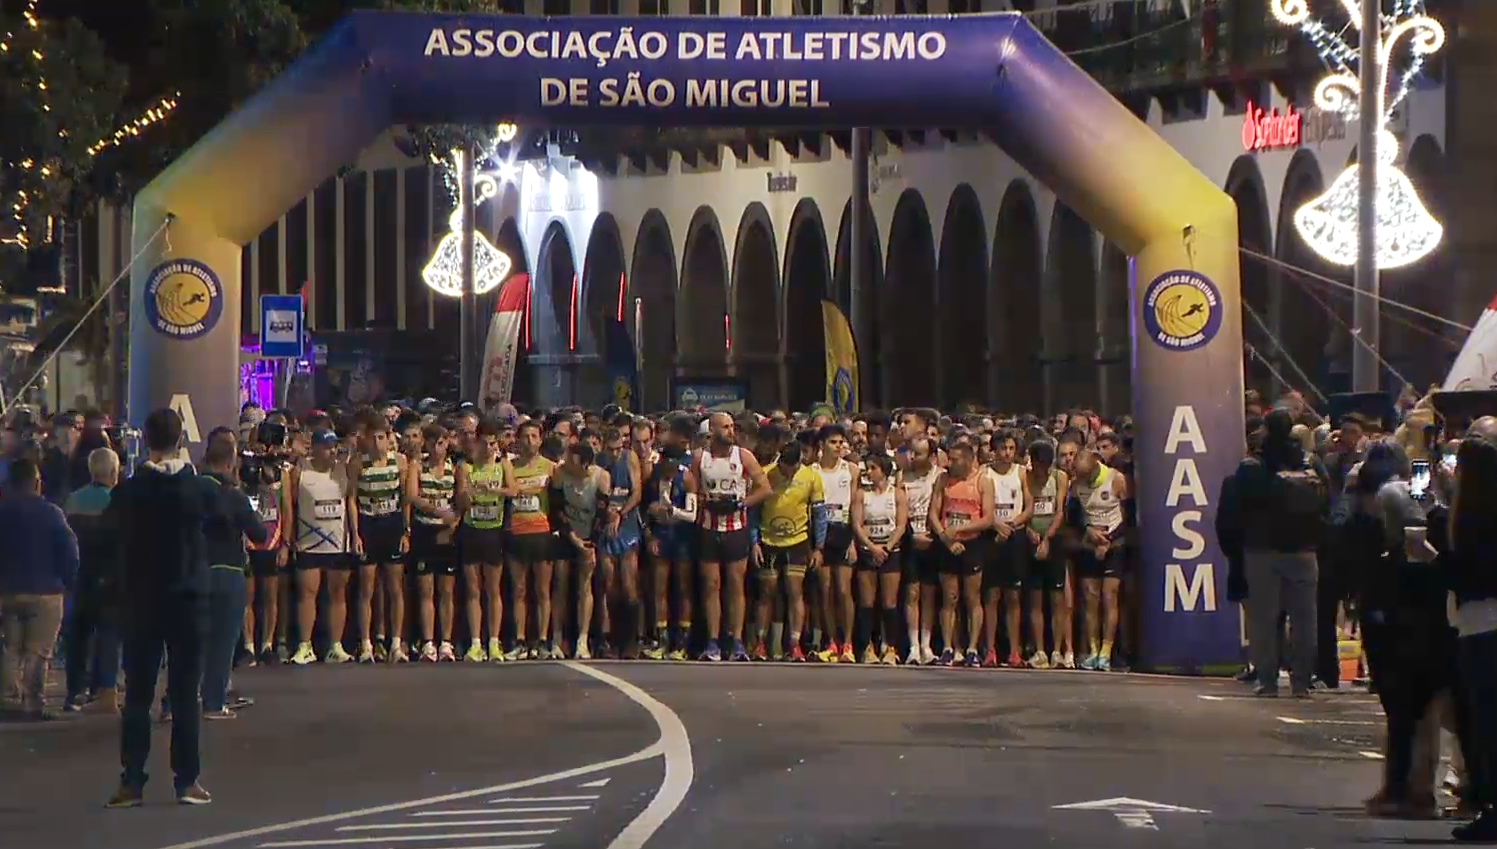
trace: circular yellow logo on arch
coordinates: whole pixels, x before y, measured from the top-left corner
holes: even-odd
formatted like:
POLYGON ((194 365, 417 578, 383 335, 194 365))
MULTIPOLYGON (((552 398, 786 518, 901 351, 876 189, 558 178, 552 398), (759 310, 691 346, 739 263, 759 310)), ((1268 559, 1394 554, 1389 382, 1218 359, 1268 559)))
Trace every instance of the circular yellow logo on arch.
POLYGON ((1220 296, 1214 285, 1204 276, 1192 271, 1173 271, 1160 276, 1151 283, 1145 293, 1143 316, 1146 329, 1156 343, 1171 350, 1188 351, 1205 345, 1215 336, 1221 326, 1222 310, 1220 296))
POLYGON ((219 279, 207 265, 194 260, 182 259, 167 261, 154 269, 148 278, 144 294, 146 316, 150 325, 160 333, 181 340, 195 339, 211 331, 217 323, 223 308, 222 288, 219 279))

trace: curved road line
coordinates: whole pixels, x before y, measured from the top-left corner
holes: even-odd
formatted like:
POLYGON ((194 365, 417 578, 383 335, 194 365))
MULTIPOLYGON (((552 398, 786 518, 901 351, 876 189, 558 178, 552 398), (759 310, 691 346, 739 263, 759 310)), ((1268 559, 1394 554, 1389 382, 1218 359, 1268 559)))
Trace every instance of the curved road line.
POLYGON ((673 710, 635 685, 596 668, 569 662, 564 665, 611 686, 648 711, 660 730, 660 738, 651 749, 658 749, 665 759, 664 780, 654 797, 642 812, 608 845, 608 849, 640 849, 678 808, 685 798, 694 780, 694 768, 689 737, 683 723, 673 710))
POLYGON ((646 710, 657 724, 660 736, 655 743, 630 755, 505 784, 275 824, 173 844, 161 849, 198 849, 313 826, 463 800, 489 794, 506 792, 586 775, 647 760, 661 755, 665 756, 665 780, 648 806, 609 844, 608 849, 640 849, 682 802, 693 781, 694 770, 688 737, 684 725, 674 711, 635 685, 597 669, 567 661, 562 665, 609 685, 646 710))

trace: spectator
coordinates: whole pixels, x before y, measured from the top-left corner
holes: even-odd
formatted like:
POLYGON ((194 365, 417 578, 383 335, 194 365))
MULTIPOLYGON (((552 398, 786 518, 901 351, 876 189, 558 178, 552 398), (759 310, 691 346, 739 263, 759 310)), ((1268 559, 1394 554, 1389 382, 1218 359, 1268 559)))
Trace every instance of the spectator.
POLYGON ((75 426, 74 416, 64 413, 53 420, 51 437, 43 454, 41 473, 44 498, 60 506, 71 489, 73 458, 80 434, 80 428, 75 426))
POLYGON ((176 411, 160 408, 146 418, 142 435, 148 458, 134 475, 115 488, 108 513, 120 531, 124 620, 126 695, 121 724, 122 783, 108 804, 115 808, 142 806, 151 733, 150 711, 163 658, 167 659, 167 696, 175 708, 172 726, 171 759, 178 801, 183 804, 206 805, 212 798, 197 781, 200 775, 198 690, 201 683, 208 575, 203 525, 214 509, 193 467, 181 456, 182 422, 176 411))
POLYGON ((62 621, 65 593, 72 587, 78 568, 78 544, 60 509, 42 499, 39 468, 28 458, 10 464, 10 485, 0 503, 0 574, 0 637, 4 644, 3 660, 0 664, 0 710, 31 720, 51 719, 42 702, 45 677, 62 621))
POLYGON ((1327 474, 1318 459, 1304 451, 1292 437, 1293 413, 1278 407, 1265 417, 1261 451, 1243 460, 1236 472, 1236 516, 1218 517, 1218 532, 1226 528, 1229 538, 1241 539, 1248 605, 1248 636, 1253 664, 1258 676, 1257 695, 1276 696, 1278 687, 1277 638, 1279 610, 1286 610, 1296 635, 1291 666, 1291 683, 1295 696, 1308 696, 1315 654, 1317 553, 1324 536, 1329 507, 1327 474))
POLYGON ((118 711, 117 682, 119 665, 118 606, 119 580, 116 536, 106 518, 111 492, 118 483, 120 468, 119 456, 110 448, 100 447, 90 453, 87 460, 91 483, 73 492, 65 502, 64 511, 77 537, 80 551, 80 574, 67 628, 67 698, 64 710, 77 711, 91 704, 96 711, 112 713, 118 711))
POLYGON ((205 474, 201 477, 207 483, 212 510, 204 530, 208 571, 208 624, 202 690, 203 714, 208 719, 230 719, 236 716, 226 705, 229 677, 246 610, 248 559, 245 544, 246 537, 254 544, 263 545, 270 535, 249 499, 233 480, 239 455, 232 441, 220 439, 209 442, 204 459, 205 474))

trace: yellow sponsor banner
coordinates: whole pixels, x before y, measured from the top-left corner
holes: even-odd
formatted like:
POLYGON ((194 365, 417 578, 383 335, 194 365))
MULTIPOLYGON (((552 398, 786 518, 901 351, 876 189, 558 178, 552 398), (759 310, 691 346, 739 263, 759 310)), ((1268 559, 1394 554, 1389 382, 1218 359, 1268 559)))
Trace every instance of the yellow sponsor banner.
POLYGON ((859 382, 857 349, 849 323, 842 310, 832 301, 822 300, 822 308, 826 358, 827 400, 838 414, 855 413, 859 408, 858 390, 859 382))

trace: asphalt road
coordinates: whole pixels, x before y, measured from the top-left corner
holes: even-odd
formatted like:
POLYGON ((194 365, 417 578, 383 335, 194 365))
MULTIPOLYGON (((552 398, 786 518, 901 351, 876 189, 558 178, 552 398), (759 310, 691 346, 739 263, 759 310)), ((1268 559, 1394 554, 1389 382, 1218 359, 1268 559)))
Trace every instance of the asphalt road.
POLYGON ((101 807, 116 782, 116 723, 106 718, 75 718, 42 726, 0 725, 0 849, 251 849, 701 849, 982 846, 1200 847, 1321 849, 1444 839, 1450 825, 1370 821, 1358 804, 1377 784, 1380 716, 1372 696, 1339 694, 1307 701, 1253 699, 1232 682, 1085 673, 764 665, 633 663, 537 664, 253 669, 238 676, 237 684, 260 701, 236 720, 205 725, 205 784, 215 795, 214 805, 193 809, 172 804, 164 727, 157 735, 146 808, 112 812, 101 807))

